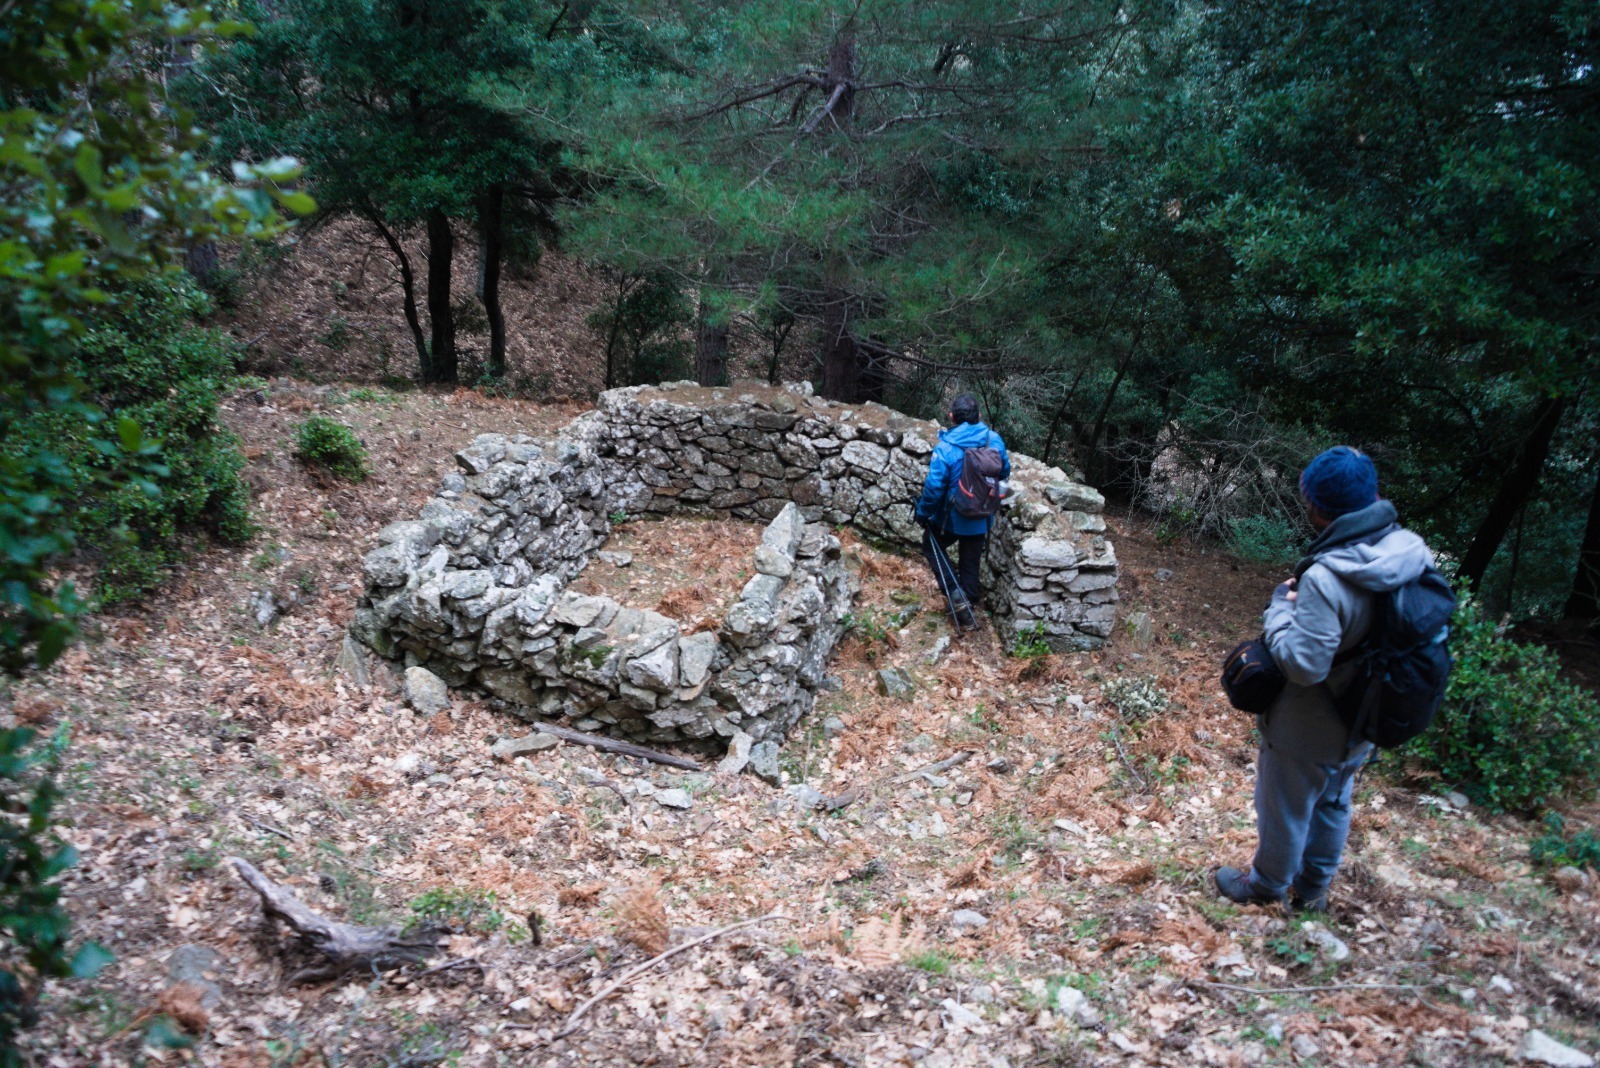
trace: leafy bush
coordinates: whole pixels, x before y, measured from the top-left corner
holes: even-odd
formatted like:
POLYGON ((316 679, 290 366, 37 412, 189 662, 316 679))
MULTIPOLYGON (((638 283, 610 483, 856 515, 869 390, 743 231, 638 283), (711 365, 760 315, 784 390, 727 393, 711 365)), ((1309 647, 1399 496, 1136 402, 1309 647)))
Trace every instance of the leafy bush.
POLYGON ((1242 560, 1252 563, 1271 565, 1293 563, 1301 556, 1305 541, 1301 531, 1281 516, 1259 515, 1227 519, 1227 543, 1232 552, 1242 560))
POLYGON ((158 585, 166 568, 182 556, 184 533, 202 529, 227 542, 242 542, 254 533, 248 512, 248 490, 239 475, 244 463, 233 437, 216 423, 218 397, 229 389, 234 373, 234 353, 225 335, 196 324, 209 307, 206 297, 188 281, 161 279, 142 283, 119 295, 114 311, 92 322, 69 367, 102 416, 87 420, 75 411, 37 409, 13 424, 0 444, 10 453, 52 456, 69 520, 79 545, 99 558, 98 597, 103 605, 136 598, 158 585), (118 442, 105 440, 114 425, 118 442))
POLYGON ((366 450, 348 427, 322 416, 313 416, 300 425, 297 432, 296 455, 305 463, 322 467, 336 475, 355 481, 363 480, 369 473, 366 450))
POLYGON ((1411 759, 1437 771, 1481 802, 1499 810, 1526 810, 1538 807, 1571 783, 1594 782, 1600 757, 1600 703, 1586 691, 1562 678, 1556 656, 1546 648, 1506 640, 1470 599, 1464 598, 1453 622, 1452 652, 1456 660, 1445 702, 1432 728, 1412 744, 1411 759))
POLYGON ((1534 862, 1552 867, 1570 866, 1600 869, 1600 835, 1593 829, 1583 829, 1567 837, 1565 820, 1559 813, 1549 813, 1545 819, 1546 834, 1535 840, 1530 847, 1530 857, 1534 862))
POLYGON ((0 1067, 22 1064, 15 1042, 19 1032, 36 1021, 35 1004, 43 979, 92 975, 111 958, 101 946, 87 942, 73 955, 67 951, 70 919, 59 903, 60 890, 53 880, 77 862, 77 852, 50 832, 51 815, 60 793, 51 776, 67 743, 64 728, 42 747, 33 747, 35 732, 26 728, 0 730, 0 811, 6 814, 0 821, 0 931, 14 950, 0 969, 0 1067))
POLYGON ((1120 676, 1102 684, 1102 693, 1118 710, 1122 718, 1129 722, 1137 722, 1158 714, 1165 710, 1170 699, 1153 675, 1120 676))
POLYGON ((1035 659, 1049 655, 1054 651, 1048 641, 1044 620, 1039 620, 1033 626, 1020 630, 1010 651, 1012 657, 1028 659, 1035 659))

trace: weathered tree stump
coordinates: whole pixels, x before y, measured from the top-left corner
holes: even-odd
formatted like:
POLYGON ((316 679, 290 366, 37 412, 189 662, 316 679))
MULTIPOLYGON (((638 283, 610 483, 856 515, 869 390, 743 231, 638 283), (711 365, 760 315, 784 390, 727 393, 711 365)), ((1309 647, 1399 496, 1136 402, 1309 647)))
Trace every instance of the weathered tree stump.
POLYGON ((393 927, 378 928, 332 921, 311 910, 290 891, 274 883, 246 860, 235 857, 229 860, 244 880, 261 898, 264 914, 269 922, 282 921, 294 932, 301 947, 324 958, 322 964, 302 968, 290 975, 287 982, 293 984, 333 979, 355 970, 374 970, 385 966, 419 963, 438 951, 438 938, 445 931, 432 927, 409 932, 393 927))

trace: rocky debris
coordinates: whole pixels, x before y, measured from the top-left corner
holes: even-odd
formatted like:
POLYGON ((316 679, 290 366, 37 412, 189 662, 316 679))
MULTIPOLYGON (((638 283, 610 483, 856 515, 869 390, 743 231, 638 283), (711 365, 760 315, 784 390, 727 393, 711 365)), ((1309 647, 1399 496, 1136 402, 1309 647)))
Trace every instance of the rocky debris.
POLYGON ((781 784, 781 771, 778 760, 779 748, 777 742, 768 740, 761 742, 753 746, 750 751, 749 770, 763 780, 775 786, 781 784))
POLYGON ((791 785, 785 788, 785 793, 793 798, 798 807, 805 811, 811 811, 820 808, 827 800, 826 796, 808 784, 800 783, 791 785))
POLYGON ((655 793, 653 798, 658 805, 665 808, 684 810, 691 808, 693 800, 687 790, 680 788, 671 788, 673 789, 660 790, 655 793))
POLYGON ((1449 791, 1444 795, 1445 799, 1453 806, 1458 809, 1464 810, 1470 807, 1470 799, 1464 794, 1457 791, 1449 791))
POLYGON ((987 926, 989 922, 988 918, 981 913, 970 909, 958 909, 952 913, 950 919, 953 926, 961 933, 969 933, 987 926))
POLYGON ((1564 893, 1571 894, 1580 892, 1588 885, 1590 878, 1586 872, 1574 866, 1566 865, 1556 869, 1550 876, 1551 882, 1564 893))
POLYGON ((736 731, 730 741, 726 754, 717 767, 719 773, 735 775, 743 771, 750 762, 752 753, 753 739, 744 731, 736 731))
POLYGON ((1558 1041, 1539 1029, 1530 1029, 1523 1037, 1517 1049, 1517 1057, 1522 1060, 1559 1068, 1593 1068, 1595 1061, 1593 1057, 1558 1041))
POLYGON ((1332 962, 1341 962, 1350 958, 1351 952, 1347 944, 1331 932, 1319 925, 1307 924, 1304 929, 1305 938, 1308 945, 1316 949, 1320 955, 1332 962))
POLYGON ((915 684, 908 672, 901 668, 887 668, 876 671, 876 688, 881 695, 907 701, 914 695, 916 688, 915 684))
POLYGON ((1150 614, 1144 611, 1138 611, 1129 614, 1125 621, 1125 625, 1130 642, 1135 648, 1144 648, 1150 645, 1153 639, 1153 624, 1150 614))
POLYGON ((602 562, 618 568, 626 568, 631 566, 633 562, 633 555, 625 551, 601 551, 596 554, 597 558, 602 562))
POLYGON ((933 644, 925 656, 925 662, 930 665, 938 665, 947 654, 951 643, 951 636, 942 634, 933 644))
POLYGON ((358 690, 366 690, 371 684, 371 678, 366 651, 347 633, 342 640, 340 651, 335 660, 335 670, 358 690))
POLYGON ((496 760, 509 761, 527 754, 546 750, 557 746, 560 740, 552 734, 537 732, 525 736, 513 738, 502 738, 491 747, 491 754, 496 760))
POLYGON ((1291 1040, 1291 1050, 1296 1057, 1301 1060, 1306 1060, 1314 1058, 1320 1054, 1321 1050, 1317 1043, 1307 1035, 1298 1035, 1291 1040))
POLYGON ((984 1021, 982 1016, 951 998, 946 998, 940 1003, 945 1016, 947 1027, 954 1030, 970 1030, 983 1026, 984 1021))
POLYGON ((1168 568, 1160 568, 1155 571, 1153 576, 1156 581, 1164 583, 1170 581, 1174 576, 1174 572, 1168 568))
POLYGON ((404 688, 405 698, 412 708, 425 715, 435 714, 450 708, 450 697, 445 682, 432 672, 423 667, 409 667, 404 674, 404 688))
POLYGON ((845 733, 846 727, 843 720, 836 716, 828 716, 823 720, 822 729, 824 738, 828 740, 838 737, 845 733))
POLYGON ((280 614, 283 607, 272 590, 264 590, 259 592, 251 602, 250 607, 252 617, 258 627, 267 628, 280 614))
POLYGON ((1056 992, 1054 1007, 1058 1015, 1082 1028, 1094 1028, 1101 1023, 1100 1013, 1094 1007, 1083 992, 1074 987, 1063 985, 1056 992))
POLYGON ((222 962, 221 954, 211 947, 198 944, 185 944, 174 949, 167 958, 167 972, 170 988, 186 983, 196 991, 200 1007, 207 1012, 215 1009, 223 1000, 222 988, 210 977, 216 975, 222 962))

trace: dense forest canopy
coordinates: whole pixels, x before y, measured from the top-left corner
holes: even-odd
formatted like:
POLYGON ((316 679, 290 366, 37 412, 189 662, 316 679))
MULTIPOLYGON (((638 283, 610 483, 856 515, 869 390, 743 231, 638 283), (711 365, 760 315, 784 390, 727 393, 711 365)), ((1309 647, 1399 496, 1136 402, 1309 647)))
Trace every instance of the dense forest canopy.
MULTIPOLYGON (((739 368, 810 377, 825 395, 934 413, 952 389, 973 388, 1012 442, 1160 515, 1168 531, 1223 539, 1244 554, 1288 559, 1304 533, 1292 474, 1314 448, 1344 440, 1377 456, 1390 494, 1491 604, 1529 616, 1600 615, 1600 458, 1596 454, 1596 13, 1572 0, 1525 0, 1495 7, 1437 2, 1276 3, 1082 2, 999 9, 977 0, 616 4, 535 0, 246 0, 227 21, 204 7, 149 3, 117 22, 112 45, 57 24, 68 4, 7 9, 7 294, 7 435, 24 440, 21 413, 55 395, 85 405, 73 317, 118 295, 97 274, 185 260, 205 282, 210 229, 247 230, 243 208, 205 207, 219 196, 265 213, 234 176, 288 183, 287 158, 305 167, 299 183, 271 191, 366 226, 393 260, 418 382, 491 384, 507 374, 502 274, 555 246, 605 277, 609 299, 593 315, 608 385, 690 376, 715 385, 739 368), (100 107, 99 154, 45 140, 51 122, 100 107), (39 246, 28 203, 81 221, 39 246), (487 320, 487 354, 462 353, 456 326, 467 313, 487 320), (451 278, 471 256, 479 311, 451 303, 451 278), (141 181, 166 198, 132 222, 141 181), (118 74, 84 90, 97 63, 118 74), (214 221, 185 223, 189 203, 214 221)), ((73 523, 52 503, 49 449, 8 450, 7 536, 21 547, 5 644, 19 650, 56 616, 41 562, 66 548, 73 523)))

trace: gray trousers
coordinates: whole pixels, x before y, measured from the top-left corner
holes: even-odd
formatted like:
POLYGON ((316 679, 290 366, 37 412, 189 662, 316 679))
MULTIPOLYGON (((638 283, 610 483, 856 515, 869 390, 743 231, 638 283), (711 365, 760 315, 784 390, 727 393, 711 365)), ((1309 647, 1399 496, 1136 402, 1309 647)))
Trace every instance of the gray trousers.
POLYGON ((1258 755, 1255 801, 1259 842, 1250 877, 1258 893, 1279 897, 1292 886, 1302 900, 1312 900, 1325 893, 1340 864, 1351 824, 1351 802, 1356 775, 1371 753, 1370 745, 1360 744, 1339 764, 1294 757, 1288 748, 1264 740, 1258 755))

